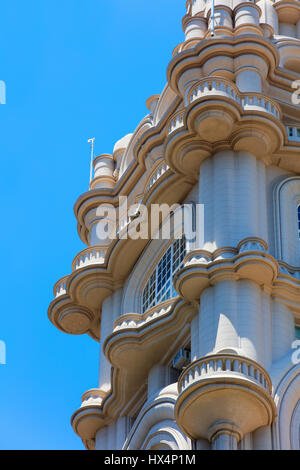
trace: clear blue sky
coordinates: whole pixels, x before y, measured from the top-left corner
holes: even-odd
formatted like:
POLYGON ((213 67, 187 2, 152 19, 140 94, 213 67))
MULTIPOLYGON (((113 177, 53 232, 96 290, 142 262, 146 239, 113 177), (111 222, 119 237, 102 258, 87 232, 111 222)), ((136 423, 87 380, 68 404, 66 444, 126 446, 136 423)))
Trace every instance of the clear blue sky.
POLYGON ((70 417, 79 406, 82 392, 97 386, 99 345, 88 337, 74 337, 60 333, 47 319, 47 308, 52 298, 52 287, 59 278, 69 273, 73 257, 84 247, 77 234, 73 206, 78 196, 87 189, 89 177, 89 150, 87 138, 96 137, 96 153, 112 152, 115 141, 133 130, 147 112, 145 101, 152 94, 160 93, 165 83, 167 66, 173 49, 183 38, 181 19, 185 12, 185 0, 13 0, 1 1, 0 56, 0 79, 7 83, 7 105, 0 105, 1 205, 1 291, 0 338, 7 344, 7 366, 0 365, 0 449, 83 449, 82 443, 70 427, 70 417))

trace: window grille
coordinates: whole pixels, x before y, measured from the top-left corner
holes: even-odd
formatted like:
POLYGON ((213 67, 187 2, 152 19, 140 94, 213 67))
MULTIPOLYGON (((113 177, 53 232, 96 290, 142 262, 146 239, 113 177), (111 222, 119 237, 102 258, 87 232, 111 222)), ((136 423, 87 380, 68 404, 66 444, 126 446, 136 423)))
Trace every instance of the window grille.
POLYGON ((168 249, 159 262, 153 273, 151 275, 144 289, 142 297, 142 310, 143 314, 145 311, 159 303, 177 296, 177 294, 173 286, 173 279, 176 272, 183 266, 183 262, 186 252, 186 242, 184 237, 175 241, 168 249))

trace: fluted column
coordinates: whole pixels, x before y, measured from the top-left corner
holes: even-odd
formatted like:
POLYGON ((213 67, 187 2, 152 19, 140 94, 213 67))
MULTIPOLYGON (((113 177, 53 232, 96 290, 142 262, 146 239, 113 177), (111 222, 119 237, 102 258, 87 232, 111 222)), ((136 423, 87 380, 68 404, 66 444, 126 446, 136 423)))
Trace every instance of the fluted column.
POLYGON ((108 335, 112 333, 113 329, 113 314, 112 316, 113 308, 113 295, 104 300, 102 307, 101 320, 100 345, 99 371, 99 389, 107 391, 111 389, 111 365, 105 356, 103 349, 103 344, 108 335))
POLYGON ((233 13, 234 17, 235 25, 235 30, 237 34, 257 34, 262 35, 262 31, 259 27, 260 18, 261 12, 260 8, 253 2, 247 1, 239 2, 234 9, 233 13))
POLYGON ((200 13, 201 12, 205 11, 207 4, 208 0, 192 0, 192 1, 187 3, 188 7, 188 11, 187 12, 192 16, 193 16, 200 13))
MULTIPOLYGON (((227 247, 237 247, 242 240, 248 237, 256 237, 268 241, 267 224, 266 180, 265 165, 248 152, 240 152, 224 151, 217 153, 214 157, 203 162, 200 169, 199 194, 199 202, 204 205, 205 218, 204 231, 204 249, 213 252, 218 249, 224 250, 223 258, 234 256, 227 247)), ((191 338, 193 359, 223 351, 232 352, 249 357, 267 367, 272 363, 272 347, 269 333, 271 326, 271 300, 269 294, 261 289, 260 285, 253 281, 247 280, 237 280, 233 277, 218 281, 214 286, 205 289, 201 296, 198 320, 194 319, 191 338)))
POLYGON ((113 176, 115 164, 113 156, 109 154, 103 154, 96 157, 93 162, 94 174, 94 178, 90 184, 90 189, 102 189, 106 188, 109 189, 114 187, 115 181, 114 176, 113 176))
MULTIPOLYGON (((268 327, 271 323, 270 299, 268 294, 263 293, 260 287, 252 281, 242 280, 244 281, 224 280, 205 290, 201 297, 197 328, 195 328, 195 335, 198 330, 198 351, 194 353, 201 357, 210 354, 221 352, 233 352, 250 358, 264 365, 270 365, 272 357, 270 341, 270 331, 268 327)), ((192 336, 192 351, 196 350, 197 338, 192 336)))
POLYGON ((105 427, 97 432, 95 442, 95 450, 121 450, 123 446, 127 436, 128 428, 128 420, 131 418, 125 417, 121 417, 115 422, 110 425, 105 427))
POLYGON ((187 41, 193 39, 202 39, 205 35, 207 31, 207 20, 203 17, 193 17, 186 19, 184 22, 184 26, 185 40, 187 41))
POLYGON ((278 33, 279 27, 278 16, 276 11, 274 7, 274 3, 270 0, 262 0, 257 3, 257 4, 260 8, 262 12, 262 14, 260 19, 260 23, 263 25, 267 25, 271 26, 276 36, 278 33))
POLYGON ((211 450, 237 450, 238 446, 238 442, 242 439, 242 434, 238 426, 233 423, 225 421, 220 421, 215 424, 210 428, 209 433, 209 438, 211 445, 211 450))
POLYGON ((296 26, 297 34, 297 38, 300 39, 300 21, 299 19, 296 26))
POLYGON ((106 339, 113 331, 113 327, 114 323, 121 314, 121 306, 123 289, 119 288, 110 296, 106 298, 103 302, 101 316, 100 346, 99 383, 99 388, 106 391, 111 388, 111 365, 108 361, 104 353, 103 349, 103 345, 106 339))
POLYGON ((161 365, 158 364, 151 369, 148 376, 148 399, 156 392, 162 389, 166 386, 168 385, 169 367, 161 365))
POLYGON ((231 35, 233 27, 232 12, 228 6, 224 4, 224 0, 220 5, 216 4, 215 7, 214 18, 211 17, 212 13, 211 9, 208 13, 208 29, 212 30, 212 23, 214 20, 214 27, 215 35, 231 35))
POLYGON ((261 77, 256 71, 248 69, 245 69, 238 73, 236 79, 236 83, 238 87, 241 92, 254 92, 261 93, 262 91, 262 86, 261 77))
POLYGON ((92 246, 108 246, 116 235, 117 223, 117 218, 116 211, 113 207, 109 205, 103 204, 96 209, 92 209, 88 214, 86 218, 86 223, 89 230, 89 244, 92 246))
POLYGON ((265 186, 265 165, 249 153, 243 152, 221 151, 212 158, 207 160, 201 165, 199 187, 199 203, 204 205, 205 216, 204 239, 204 248, 211 251, 226 246, 236 246, 243 239, 247 237, 259 237, 268 242, 266 223, 267 217, 265 186))

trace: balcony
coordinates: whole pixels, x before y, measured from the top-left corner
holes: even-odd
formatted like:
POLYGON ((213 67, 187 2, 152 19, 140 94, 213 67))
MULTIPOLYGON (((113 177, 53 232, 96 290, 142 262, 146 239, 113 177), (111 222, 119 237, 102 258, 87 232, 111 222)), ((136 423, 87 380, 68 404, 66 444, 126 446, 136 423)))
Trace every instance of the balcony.
POLYGON ((296 142, 300 142, 300 127, 295 127, 287 126, 286 128, 288 137, 288 141, 296 142))
POLYGON ((243 380, 248 380, 263 388, 267 392, 271 394, 272 392, 272 386, 270 378, 264 369, 258 364, 252 360, 234 355, 217 355, 213 356, 207 356, 193 363, 187 368, 184 371, 180 377, 178 385, 179 393, 183 392, 194 383, 203 380, 207 380, 209 377, 215 379, 220 376, 223 378, 227 377, 236 377, 243 380))
POLYGON ((242 436, 262 426, 270 425, 276 417, 276 408, 272 396, 272 386, 270 378, 262 366, 251 359, 231 354, 218 354, 204 357, 194 362, 184 370, 179 379, 178 385, 179 395, 176 405, 175 413, 177 422, 183 431, 192 439, 209 438, 210 429, 218 422, 233 422, 241 432, 242 436))
POLYGON ((107 252, 107 247, 99 246, 94 246, 86 249, 80 252, 74 259, 72 265, 72 272, 87 266, 91 265, 100 264, 104 264, 106 252, 107 252))
POLYGON ((107 248, 100 246, 94 246, 81 251, 73 260, 71 274, 62 278, 56 282, 53 290, 54 298, 49 307, 48 312, 49 319, 56 327, 65 332, 71 334, 83 334, 88 333, 95 339, 99 339, 99 324, 97 314, 97 309, 104 298, 112 292, 110 280, 106 280, 103 290, 99 289, 101 282, 102 271, 95 269, 104 266, 107 248))
POLYGON ((169 169, 168 165, 163 161, 162 162, 162 163, 158 165, 158 166, 151 175, 149 179, 147 185, 146 183, 146 188, 145 192, 149 192, 150 190, 155 184, 169 169))
POLYGON ((64 277, 57 281, 55 285, 54 284, 53 293, 54 297, 56 298, 66 294, 66 287, 67 281, 69 276, 64 276, 64 277))
MULTIPOLYGON (((104 264, 106 252, 107 252, 107 247, 101 247, 93 246, 95 247, 90 247, 80 252, 74 259, 72 265, 72 273, 82 268, 92 265, 99 265, 104 264)), ((55 298, 57 298, 67 293, 67 282, 69 278, 69 274, 56 282, 53 289, 53 293, 55 298)))
POLYGON ((182 128, 184 124, 184 110, 181 110, 174 114, 173 114, 171 118, 167 127, 168 127, 168 135, 172 134, 174 132, 180 128, 182 128))
POLYGON ((209 79, 201 80, 194 84, 189 91, 187 99, 188 105, 199 99, 222 97, 228 100, 233 101, 241 107, 245 111, 256 111, 270 114, 278 120, 281 115, 281 111, 278 105, 271 99, 260 93, 241 93, 236 86, 236 85, 226 80, 217 78, 211 78, 209 79))

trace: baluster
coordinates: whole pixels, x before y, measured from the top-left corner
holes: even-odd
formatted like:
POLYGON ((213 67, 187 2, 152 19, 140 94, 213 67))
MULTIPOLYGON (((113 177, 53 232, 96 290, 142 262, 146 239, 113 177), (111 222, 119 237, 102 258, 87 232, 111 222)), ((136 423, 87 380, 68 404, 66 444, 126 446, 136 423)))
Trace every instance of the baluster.
POLYGON ((210 360, 208 364, 208 372, 209 374, 213 374, 214 372, 214 361, 212 360, 210 360))
POLYGON ((189 384, 188 374, 186 374, 184 378, 184 388, 187 388, 189 384))
POLYGON ((246 363, 244 362, 242 362, 241 365, 241 370, 242 374, 247 375, 248 375, 248 368, 246 363))
POLYGON ((202 376, 203 375, 207 374, 207 366, 205 362, 204 361, 201 365, 200 375, 202 376))
POLYGON ((235 372, 239 372, 240 370, 240 364, 239 360, 234 360, 233 363, 233 371, 235 372))
POLYGON ((204 85, 204 94, 207 94, 208 93, 210 89, 209 86, 209 82, 205 82, 204 85))

